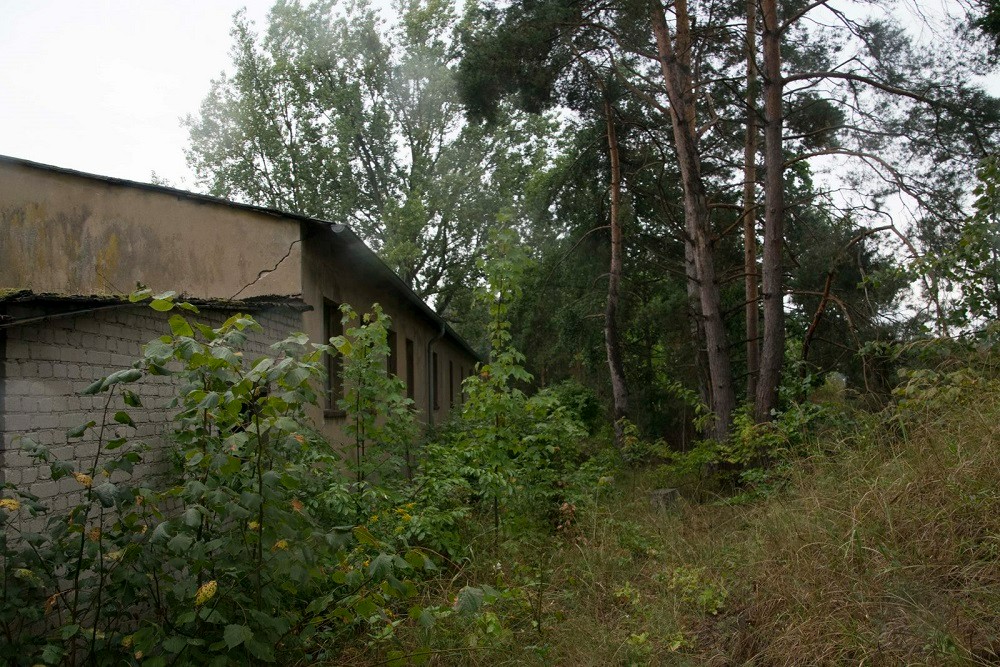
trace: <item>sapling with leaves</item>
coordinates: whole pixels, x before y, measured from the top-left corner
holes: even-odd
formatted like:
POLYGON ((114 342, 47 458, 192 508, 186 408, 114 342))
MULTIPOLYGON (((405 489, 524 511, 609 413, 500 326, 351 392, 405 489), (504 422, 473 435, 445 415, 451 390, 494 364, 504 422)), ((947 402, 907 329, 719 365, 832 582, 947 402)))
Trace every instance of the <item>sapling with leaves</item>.
POLYGON ((490 313, 488 329, 491 344, 490 361, 477 367, 477 373, 462 383, 467 396, 460 416, 444 435, 443 450, 432 448, 427 477, 440 475, 447 479, 457 474, 471 481, 470 490, 490 514, 495 534, 499 537, 502 515, 514 501, 525 516, 546 515, 559 494, 558 490, 566 455, 586 433, 579 422, 554 394, 543 391, 529 398, 521 388, 531 382, 532 376, 523 367, 524 355, 514 347, 510 330, 509 308, 519 296, 519 269, 522 263, 515 251, 516 235, 508 229, 493 240, 491 260, 482 264, 488 285, 479 294, 490 313))
POLYGON ((512 467, 511 454, 518 448, 516 420, 523 418, 524 393, 515 386, 515 382, 530 383, 531 375, 523 368, 524 356, 513 347, 508 314, 512 301, 519 296, 519 286, 516 279, 517 263, 513 255, 516 238, 512 231, 506 230, 494 239, 492 261, 483 263, 488 287, 480 292, 480 298, 488 308, 490 318, 487 329, 491 347, 489 363, 480 366, 477 374, 465 381, 464 388, 468 395, 462 411, 461 444, 480 493, 492 509, 494 529, 500 530, 500 504, 514 493, 517 473, 512 467))
POLYGON ((132 620, 139 594, 120 562, 124 554, 142 539, 142 525, 147 513, 136 500, 142 496, 143 489, 119 488, 117 471, 131 472, 147 445, 128 436, 135 425, 127 410, 113 410, 121 398, 125 408, 141 407, 137 394, 121 387, 141 377, 139 369, 124 369, 91 384, 84 394, 106 393, 100 423, 92 420, 68 430, 67 441, 79 440, 89 433, 96 438, 91 459, 70 462, 57 459, 51 450, 26 437, 19 442, 23 450, 39 464, 47 467, 52 481, 73 477, 77 485, 79 501, 64 514, 49 513, 49 508, 35 496, 10 484, 3 485, 15 496, 0 501, 0 573, 4 583, 0 600, 0 626, 7 640, 0 650, 0 657, 16 664, 38 652, 47 664, 82 664, 86 656, 102 655, 108 648, 108 636, 132 620), (58 619, 51 633, 30 632, 47 617, 58 619))
POLYGON ((272 346, 274 355, 248 360, 242 351, 250 333, 261 328, 250 316, 234 314, 217 329, 175 313, 168 319, 172 333, 146 345, 141 366, 151 374, 171 373, 179 384, 174 441, 178 449, 181 469, 179 482, 164 492, 164 499, 181 502, 182 512, 154 526, 149 553, 172 567, 160 574, 151 603, 162 623, 147 623, 131 636, 131 644, 147 656, 160 650, 187 659, 195 652, 236 652, 257 660, 273 661, 276 643, 303 621, 292 600, 308 600, 323 582, 320 556, 337 543, 336 535, 328 534, 311 520, 298 493, 315 468, 315 456, 306 456, 310 449, 323 446, 319 437, 308 427, 304 408, 318 399, 311 382, 323 377, 322 350, 310 347, 304 335, 294 335, 272 346))
MULTIPOLYGON (((271 346, 270 354, 252 359, 245 344, 260 327, 249 315, 236 314, 214 327, 197 320, 197 307, 176 301, 173 293, 153 295, 145 289, 132 297, 167 315, 170 333, 148 343, 135 365, 94 382, 85 393, 104 396, 102 415, 68 432, 69 439, 94 434, 97 443, 93 460, 82 463, 59 462, 50 451, 26 439, 24 449, 50 468, 53 479, 72 478, 80 488, 81 502, 66 515, 54 515, 38 530, 48 508, 36 498, 8 483, 0 500, 0 634, 0 657, 12 664, 62 664, 223 665, 331 658, 362 637, 374 649, 400 660, 431 655, 431 629, 438 620, 475 611, 495 596, 491 589, 465 586, 453 603, 418 602, 420 579, 438 570, 426 545, 445 545, 442 551, 458 552, 473 479, 482 498, 493 492, 499 504, 523 500, 530 508, 538 488, 556 478, 565 464, 558 453, 577 432, 567 410, 552 395, 530 400, 510 385, 528 377, 508 343, 470 388, 477 399, 446 444, 428 445, 429 452, 448 452, 448 466, 434 468, 429 455, 413 484, 398 473, 400 447, 416 438, 412 407, 400 381, 385 374, 387 317, 377 308, 330 345, 312 345, 299 333, 271 346), (177 470, 161 490, 129 476, 146 446, 130 437, 144 384, 152 376, 168 376, 176 398, 171 443, 177 470), (344 354, 348 391, 343 401, 359 456, 348 480, 336 452, 313 431, 305 410, 316 403, 328 353, 344 354), (493 477, 474 478, 485 465, 493 477), (480 452, 480 437, 492 448, 480 452)), ((502 303, 494 312, 496 341, 510 341, 502 303)))
POLYGON ((386 363, 390 350, 387 342, 390 320, 377 302, 370 313, 364 313, 358 326, 351 326, 359 317, 349 305, 341 306, 345 334, 331 339, 331 352, 342 355, 345 396, 337 404, 347 415, 345 428, 354 447, 354 458, 348 462, 354 477, 353 500, 355 507, 355 521, 362 523, 373 510, 376 500, 371 497, 371 481, 375 475, 383 479, 397 477, 407 463, 404 452, 418 438, 412 398, 407 398, 404 380, 388 373, 386 363))

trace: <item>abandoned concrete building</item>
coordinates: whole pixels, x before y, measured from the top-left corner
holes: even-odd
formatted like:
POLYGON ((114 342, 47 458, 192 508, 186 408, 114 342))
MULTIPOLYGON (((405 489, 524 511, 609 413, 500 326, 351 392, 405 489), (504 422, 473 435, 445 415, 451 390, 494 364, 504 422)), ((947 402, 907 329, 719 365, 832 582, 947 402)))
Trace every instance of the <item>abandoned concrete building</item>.
MULTIPOLYGON (((251 337, 247 350, 263 353, 269 344, 299 330, 318 342, 340 333, 339 304, 348 303, 361 313, 377 301, 391 318, 389 369, 402 378, 423 422, 439 423, 461 399, 461 383, 478 360, 474 351, 346 226, 169 188, 92 175, 0 155, 0 484, 10 481, 39 496, 57 510, 68 505, 63 488, 18 450, 18 436, 29 436, 64 459, 82 459, 96 452, 96 441, 85 439, 68 441, 65 431, 100 415, 105 396, 80 396, 80 391, 96 379, 133 364, 143 344, 167 331, 166 315, 124 298, 140 283, 156 291, 173 290, 191 301, 205 303, 201 313, 209 322, 235 311, 252 313, 265 330, 251 337)), ((139 387, 144 403, 134 434, 155 447, 169 427, 170 379, 146 378, 139 387)), ((322 433, 335 442, 340 437, 344 416, 336 407, 337 380, 334 376, 313 416, 322 433)))

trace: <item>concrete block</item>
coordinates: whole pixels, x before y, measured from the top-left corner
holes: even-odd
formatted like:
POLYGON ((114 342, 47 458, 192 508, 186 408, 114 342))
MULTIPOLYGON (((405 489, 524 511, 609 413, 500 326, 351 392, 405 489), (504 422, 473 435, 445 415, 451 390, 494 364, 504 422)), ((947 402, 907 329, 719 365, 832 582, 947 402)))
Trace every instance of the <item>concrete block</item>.
POLYGON ((85 362, 93 366, 109 366, 111 362, 111 356, 109 352, 97 350, 99 351, 81 351, 80 360, 81 362, 85 362))
POLYGON ((61 348, 42 344, 35 344, 29 350, 29 356, 32 360, 45 361, 52 361, 59 360, 61 348))
POLYGON ((649 492, 650 503, 655 509, 664 510, 674 508, 680 499, 680 494, 677 488, 665 488, 661 489, 656 489, 649 492))
POLYGON ((95 334, 100 334, 100 324, 95 318, 82 317, 74 319, 74 326, 78 331, 95 334))
POLYGON ((47 414, 39 415, 33 420, 36 427, 41 430, 55 429, 58 428, 59 420, 59 415, 56 413, 51 413, 47 414))
POLYGON ((90 420, 85 418, 84 414, 74 411, 68 411, 59 415, 59 428, 64 429, 71 429, 90 420))
POLYGON ((72 445, 68 444, 56 447, 51 450, 54 457, 61 461, 74 461, 76 448, 72 445))
POLYGON ((53 481, 50 480, 33 483, 30 487, 30 492, 35 495, 41 498, 46 499, 55 497, 59 492, 59 485, 53 481))
POLYGON ((11 414, 5 416, 5 426, 6 430, 14 432, 21 432, 29 430, 31 426, 31 417, 27 414, 11 414))

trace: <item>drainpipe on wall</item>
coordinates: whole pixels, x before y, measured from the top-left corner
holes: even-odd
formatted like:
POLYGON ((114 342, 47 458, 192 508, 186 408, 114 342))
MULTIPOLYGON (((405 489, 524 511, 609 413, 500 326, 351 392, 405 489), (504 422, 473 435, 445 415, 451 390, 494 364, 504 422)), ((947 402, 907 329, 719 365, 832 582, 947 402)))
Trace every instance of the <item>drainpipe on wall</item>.
POLYGON ((440 325, 440 329, 438 333, 427 342, 425 362, 426 369, 427 403, 428 427, 434 427, 433 380, 432 364, 433 362, 432 349, 434 344, 438 341, 443 338, 446 332, 446 324, 442 321, 440 325))
POLYGON ((5 471, 6 467, 5 458, 5 454, 4 435, 6 430, 5 421, 6 407, 5 403, 7 390, 5 377, 6 357, 6 348, 7 334, 5 330, 0 329, 0 485, 5 484, 5 471))

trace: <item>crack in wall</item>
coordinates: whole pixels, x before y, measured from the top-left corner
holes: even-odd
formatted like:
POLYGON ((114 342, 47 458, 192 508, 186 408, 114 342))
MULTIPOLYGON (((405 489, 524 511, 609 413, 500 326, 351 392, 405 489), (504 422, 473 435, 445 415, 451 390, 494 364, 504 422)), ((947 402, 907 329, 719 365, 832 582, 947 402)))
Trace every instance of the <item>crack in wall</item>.
POLYGON ((230 297, 230 300, 234 300, 245 291, 257 283, 266 276, 277 270, 280 266, 292 253, 294 246, 301 242, 301 238, 293 240, 284 256, 280 258, 272 268, 268 269, 262 269, 254 280, 243 286, 240 290, 230 297))

